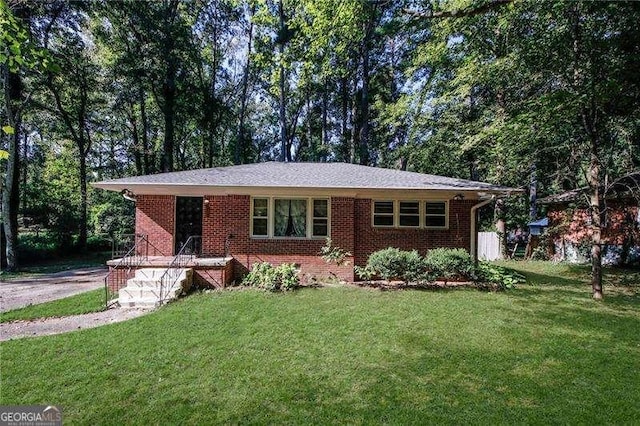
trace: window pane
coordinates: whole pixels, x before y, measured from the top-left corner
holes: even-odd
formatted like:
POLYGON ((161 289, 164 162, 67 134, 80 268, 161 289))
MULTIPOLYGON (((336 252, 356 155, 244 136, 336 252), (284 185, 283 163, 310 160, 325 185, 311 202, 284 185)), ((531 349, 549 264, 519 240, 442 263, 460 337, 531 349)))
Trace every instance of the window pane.
POLYGON ((394 222, 394 220, 393 216, 388 215, 390 216, 374 216, 374 225, 377 226, 393 226, 394 222))
POLYGON ((254 211, 253 212, 254 217, 267 217, 268 205, 268 200, 266 199, 254 199, 253 202, 254 211))
POLYGON ((415 215, 411 215, 409 216, 400 216, 399 220, 400 226, 414 227, 418 227, 419 225, 420 219, 419 221, 419 216, 415 215))
POLYGON ((328 236, 328 227, 327 220, 325 219, 314 219, 313 226, 313 236, 328 236))
POLYGON ((328 217, 328 201, 326 200, 313 200, 313 216, 316 217, 328 217))
POLYGON ((419 203, 417 202, 400 202, 399 211, 400 209, 400 214, 414 214, 418 215, 419 213, 419 203))
POLYGON ((430 227, 444 227, 446 224, 445 217, 443 216, 427 216, 425 219, 425 226, 430 227))
POLYGON ((253 235, 256 236, 267 236, 267 219, 265 218, 254 218, 253 221, 253 235))
POLYGON ((275 214, 274 219, 275 225, 274 236, 301 237, 306 237, 306 216, 307 200, 299 199, 277 199, 275 202, 275 214))
POLYGON ((391 201, 379 201, 375 202, 374 203, 374 214, 382 214, 386 213, 389 214, 393 214, 394 211, 393 206, 394 203, 391 201))
POLYGON ((426 214, 430 215, 428 214, 444 215, 446 211, 445 202, 427 202, 426 205, 426 214))

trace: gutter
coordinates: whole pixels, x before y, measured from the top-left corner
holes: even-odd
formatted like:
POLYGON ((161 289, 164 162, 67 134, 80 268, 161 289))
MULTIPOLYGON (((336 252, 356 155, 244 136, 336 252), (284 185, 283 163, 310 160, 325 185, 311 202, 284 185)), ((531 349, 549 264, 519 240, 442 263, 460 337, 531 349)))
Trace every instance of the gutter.
POLYGON ((477 237, 477 210, 482 207, 494 201, 496 197, 495 193, 490 199, 481 202, 473 206, 472 206, 470 214, 471 233, 470 238, 470 253, 475 264, 479 263, 478 262, 477 237))

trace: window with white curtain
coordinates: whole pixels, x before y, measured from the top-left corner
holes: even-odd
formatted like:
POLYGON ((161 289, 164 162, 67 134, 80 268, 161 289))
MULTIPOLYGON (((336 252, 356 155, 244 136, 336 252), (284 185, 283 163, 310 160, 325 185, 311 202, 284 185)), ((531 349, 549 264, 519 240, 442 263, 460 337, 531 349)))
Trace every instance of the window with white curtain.
POLYGON ((301 198, 257 198, 252 198, 251 225, 251 236, 256 237, 297 238, 323 238, 329 236, 330 218, 330 207, 328 199, 301 198))

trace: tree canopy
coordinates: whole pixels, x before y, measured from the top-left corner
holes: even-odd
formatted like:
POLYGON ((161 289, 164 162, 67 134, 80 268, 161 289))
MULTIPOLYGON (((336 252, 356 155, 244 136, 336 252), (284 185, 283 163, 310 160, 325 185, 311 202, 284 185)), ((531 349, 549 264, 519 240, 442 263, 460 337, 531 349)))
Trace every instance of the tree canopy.
MULTIPOLYGON (((433 173, 527 188, 534 171, 540 195, 589 186, 594 224, 601 225, 603 215, 601 186, 638 168, 640 160, 640 4, 633 2, 544 2, 500 0, 395 1, 385 0, 248 0, 79 2, 58 0, 42 3, 0 0, 0 58, 3 86, 2 149, 9 152, 3 210, 17 233, 17 216, 85 245, 92 235, 124 231, 121 221, 102 222, 96 218, 130 212, 118 197, 92 191, 88 183, 96 179, 281 159, 288 161, 341 161, 433 173)), ((514 204, 507 218, 513 227, 527 220, 527 200, 514 204)))

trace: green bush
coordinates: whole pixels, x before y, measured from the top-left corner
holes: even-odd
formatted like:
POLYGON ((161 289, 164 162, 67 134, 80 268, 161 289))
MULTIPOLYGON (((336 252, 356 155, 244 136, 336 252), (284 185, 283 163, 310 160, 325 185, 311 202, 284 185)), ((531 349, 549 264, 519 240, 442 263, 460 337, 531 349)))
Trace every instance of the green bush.
POLYGON ((87 237, 87 251, 92 252, 108 251, 112 249, 112 241, 105 235, 92 235, 87 237))
POLYGON ((413 281, 419 281, 425 279, 425 274, 426 270, 424 260, 416 250, 410 251, 404 251, 390 247, 385 249, 374 252, 369 256, 366 268, 359 268, 356 273, 370 276, 372 272, 377 275, 386 280, 401 279, 406 282, 413 281))
POLYGON ((477 269, 477 281, 487 283, 494 284, 499 289, 509 289, 514 288, 517 283, 526 283, 526 278, 521 274, 511 269, 486 262, 479 262, 477 269))
POLYGON ((442 278, 446 280, 451 279, 475 279, 475 269, 473 260, 467 251, 463 249, 436 248, 429 251, 425 259, 425 264, 428 270, 437 277, 442 278))
POLYGON ((60 243, 56 235, 49 232, 44 231, 37 233, 21 233, 18 237, 18 257, 20 262, 25 263, 47 260, 57 257, 61 251, 60 243))
POLYGON ((270 291, 285 291, 292 290, 300 286, 300 282, 298 272, 299 272, 295 265, 286 263, 280 265, 276 267, 267 262, 260 262, 253 265, 252 269, 242 282, 243 285, 255 287, 270 291))

